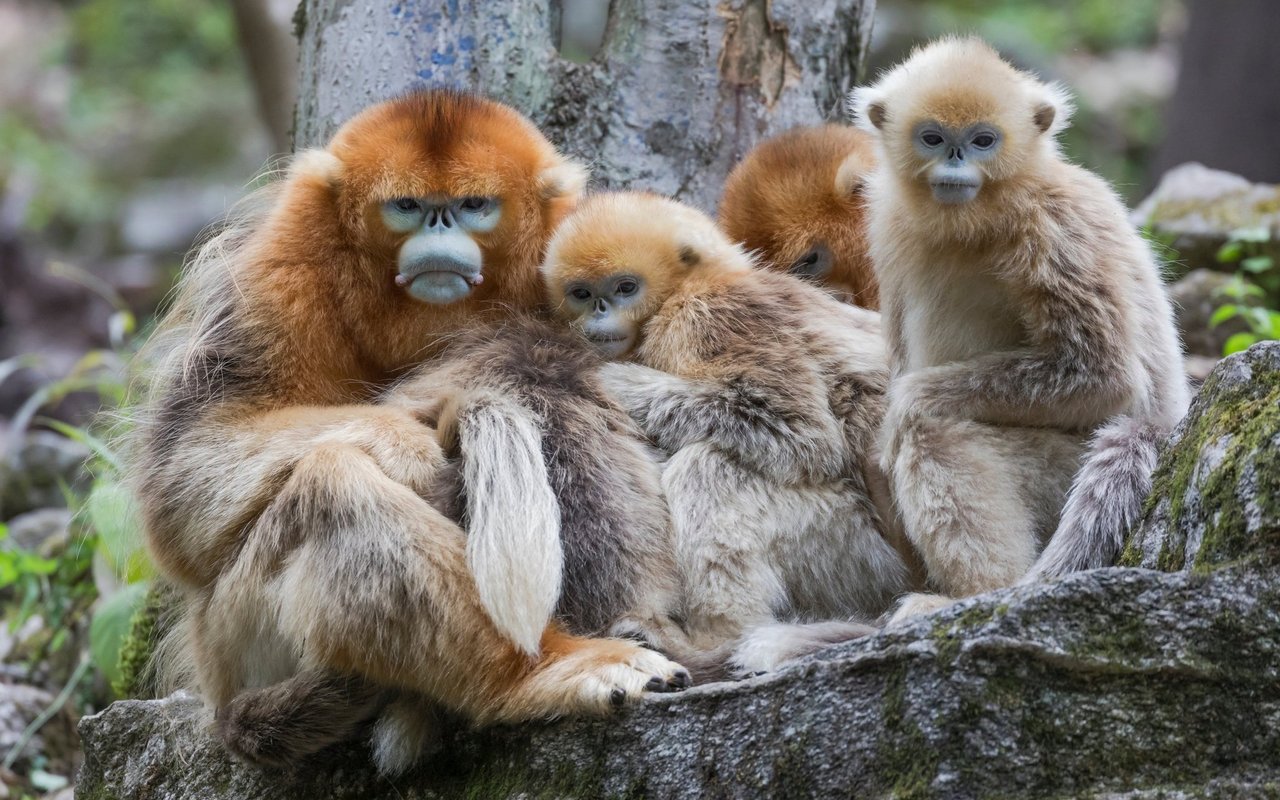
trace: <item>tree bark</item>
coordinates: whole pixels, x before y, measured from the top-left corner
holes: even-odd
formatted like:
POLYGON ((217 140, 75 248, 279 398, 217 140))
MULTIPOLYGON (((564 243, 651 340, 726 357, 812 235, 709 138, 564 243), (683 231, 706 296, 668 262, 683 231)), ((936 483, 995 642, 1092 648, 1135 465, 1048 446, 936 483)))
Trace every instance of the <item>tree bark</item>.
POLYGON ((1210 167, 1233 172, 1256 182, 1280 183, 1280 148, 1277 144, 1277 131, 1280 127, 1280 45, 1280 8, 1274 0, 1190 0, 1187 32, 1183 41, 1177 87, 1166 114, 1166 126, 1151 182, 1173 167, 1194 160, 1210 167))
POLYGON ((612 0, 603 48, 587 63, 573 63, 557 53, 561 0, 433 0, 429 1, 305 0, 301 12, 301 78, 295 127, 297 148, 322 144, 342 122, 367 105, 416 87, 447 86, 468 88, 507 102, 533 118, 559 147, 591 165, 596 186, 650 189, 713 210, 728 170, 759 140, 793 126, 842 118, 845 96, 860 77, 870 37, 875 0, 612 0))

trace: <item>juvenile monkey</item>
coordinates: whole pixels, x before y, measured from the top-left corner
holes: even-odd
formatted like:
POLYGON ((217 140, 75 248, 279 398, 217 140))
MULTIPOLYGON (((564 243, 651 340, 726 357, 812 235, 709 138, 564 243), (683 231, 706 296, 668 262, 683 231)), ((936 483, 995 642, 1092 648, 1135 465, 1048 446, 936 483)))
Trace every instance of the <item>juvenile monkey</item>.
POLYGON ((184 591, 188 613, 184 657, 230 748, 258 761, 288 760, 349 734, 384 705, 388 690, 404 700, 385 707, 375 730, 375 755, 386 772, 404 768, 428 735, 401 723, 431 719, 412 710, 419 703, 482 724, 607 711, 648 691, 666 691, 688 683, 679 665, 632 642, 574 637, 548 621, 559 598, 562 565, 555 498, 550 495, 535 417, 493 404, 469 433, 460 418, 459 436, 473 436, 476 456, 503 454, 503 463, 474 466, 475 474, 508 482, 468 486, 470 509, 484 508, 485 492, 513 503, 522 525, 496 514, 469 514, 466 532, 436 508, 450 466, 434 429, 417 415, 373 402, 385 387, 440 352, 452 335, 541 304, 537 265, 552 228, 575 203, 585 177, 581 168, 560 156, 529 121, 503 105, 456 92, 415 93, 372 107, 346 124, 326 148, 300 153, 283 180, 265 189, 189 262, 177 301, 151 342, 152 392, 140 414, 132 468, 151 552, 163 573, 184 591), (307 719, 282 733, 271 712, 310 690, 328 699, 307 719))
MULTIPOLYGON (((888 500, 875 484, 872 447, 887 376, 877 314, 843 304, 798 278, 753 269, 750 259, 702 213, 656 195, 617 193, 592 197, 561 225, 550 244, 542 270, 553 312, 616 361, 601 368, 603 384, 658 446, 671 455, 661 476, 675 527, 676 553, 686 589, 686 629, 701 652, 724 655, 742 631, 781 619, 865 618, 880 613, 906 585, 907 569, 881 529, 888 500)), ((826 625, 820 635, 843 638, 870 628, 856 623, 826 625)), ((738 669, 750 671, 754 665, 737 661, 738 669)))
POLYGON ((851 126, 831 124, 796 128, 758 144, 728 176, 719 210, 719 224, 728 236, 759 256, 761 266, 812 280, 845 302, 872 309, 878 308, 878 291, 866 243, 864 197, 865 177, 874 165, 873 141, 867 133, 851 126))
MULTIPOLYGON (((879 167, 868 177, 869 245, 879 282, 892 370, 882 456, 907 533, 922 555, 932 587, 947 596, 964 596, 1015 583, 1110 564, 1150 485, 1157 444, 1184 413, 1189 398, 1171 311, 1151 250, 1129 222, 1122 203, 1101 178, 1062 159, 1055 140, 1072 110, 1063 91, 1011 66, 976 39, 945 39, 918 50, 872 86, 854 91, 852 105, 857 122, 877 140, 879 167)), ((934 607, 946 599, 918 595, 902 605, 899 616, 934 607)))

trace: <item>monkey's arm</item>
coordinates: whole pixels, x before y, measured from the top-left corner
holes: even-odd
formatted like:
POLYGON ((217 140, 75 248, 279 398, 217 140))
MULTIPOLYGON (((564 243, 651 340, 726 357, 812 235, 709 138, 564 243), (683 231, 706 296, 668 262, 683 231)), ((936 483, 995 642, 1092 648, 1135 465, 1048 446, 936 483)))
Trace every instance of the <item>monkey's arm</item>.
POLYGON ((1099 269, 1050 262, 1034 272, 1030 278, 1019 276, 1020 290, 1016 294, 1029 344, 1021 349, 986 354, 971 360, 918 370, 896 379, 890 391, 891 416, 906 412, 964 418, 997 425, 1022 426, 1046 426, 1070 429, 1092 428, 1124 408, 1134 394, 1133 376, 1137 373, 1126 316, 1120 306, 1119 289, 1105 282, 1099 269))
POLYGON ((199 586, 215 578, 236 551, 242 531, 274 497, 300 459, 320 446, 349 444, 369 454, 390 478, 425 496, 444 461, 434 430, 403 411, 373 406, 297 406, 267 411, 230 404, 204 413, 197 422, 182 426, 163 420, 154 422, 149 444, 140 464, 141 494, 152 551, 171 573, 199 586))
POLYGON ((660 447, 671 453, 692 442, 708 441, 740 461, 784 481, 804 481, 815 477, 834 478, 846 471, 839 424, 818 388, 822 387, 820 376, 796 376, 784 370, 779 373, 755 364, 736 370, 726 365, 713 365, 698 378, 686 378, 635 364, 609 363, 600 368, 602 384, 660 447))

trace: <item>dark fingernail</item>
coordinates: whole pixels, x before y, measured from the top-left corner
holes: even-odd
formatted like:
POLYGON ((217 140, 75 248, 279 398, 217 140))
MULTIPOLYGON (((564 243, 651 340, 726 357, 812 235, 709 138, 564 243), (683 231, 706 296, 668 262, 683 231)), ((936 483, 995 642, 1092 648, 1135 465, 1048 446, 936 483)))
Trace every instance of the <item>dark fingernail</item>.
POLYGON ((624 703, 626 699, 626 691, 620 688, 615 688, 611 694, 610 702, 615 707, 621 707, 624 703))
POLYGON ((693 682, 690 674, 685 670, 679 670, 675 672, 672 683, 676 688, 681 689, 687 688, 692 685, 693 682))
POLYGON ((665 685, 665 681, 660 677, 655 676, 649 680, 645 687, 646 691, 661 691, 665 685))

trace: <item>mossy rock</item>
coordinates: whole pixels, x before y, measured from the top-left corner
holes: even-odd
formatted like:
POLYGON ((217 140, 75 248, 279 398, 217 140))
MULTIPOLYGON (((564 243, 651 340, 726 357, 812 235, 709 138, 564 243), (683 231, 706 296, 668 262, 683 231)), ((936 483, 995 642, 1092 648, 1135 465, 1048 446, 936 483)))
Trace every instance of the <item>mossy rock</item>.
POLYGON ((155 697, 157 685, 155 655, 158 645, 171 628, 178 611, 178 592, 161 580, 155 579, 148 590, 142 605, 131 618, 129 631, 121 644, 119 659, 119 677, 111 686, 117 697, 147 699, 155 697))
POLYGON ((1185 570, 1207 571, 1244 561, 1275 563, 1280 556, 1280 342, 1264 342, 1223 361, 1209 376, 1187 416, 1164 448, 1143 517, 1132 533, 1122 558, 1122 564, 1170 571, 1185 570))
POLYGON ((260 771, 231 759, 211 734, 207 711, 190 695, 118 703, 80 723, 86 757, 76 797, 236 800, 442 800, 446 798, 879 798, 901 800, 1280 798, 1280 547, 1280 463, 1280 343, 1260 345, 1219 365, 1163 455, 1153 496, 1125 554, 1134 566, 1087 571, 1057 581, 993 592, 836 648, 772 675, 733 684, 714 684, 655 698, 611 718, 452 733, 440 755, 395 781, 376 776, 363 744, 339 746, 291 773, 260 771))

